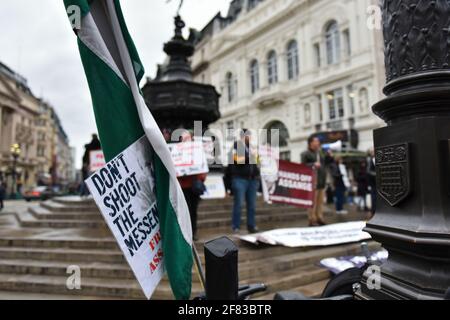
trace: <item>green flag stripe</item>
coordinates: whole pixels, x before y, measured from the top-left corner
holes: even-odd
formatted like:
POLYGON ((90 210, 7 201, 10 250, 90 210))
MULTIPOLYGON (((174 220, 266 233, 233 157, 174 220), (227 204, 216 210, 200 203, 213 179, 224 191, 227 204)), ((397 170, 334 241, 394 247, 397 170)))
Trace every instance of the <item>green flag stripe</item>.
POLYGON ((83 42, 79 40, 79 48, 88 83, 91 93, 97 127, 104 152, 106 161, 110 161, 129 146, 135 142, 145 134, 142 128, 133 98, 130 90, 126 85, 108 65, 101 59, 86 47, 83 42))

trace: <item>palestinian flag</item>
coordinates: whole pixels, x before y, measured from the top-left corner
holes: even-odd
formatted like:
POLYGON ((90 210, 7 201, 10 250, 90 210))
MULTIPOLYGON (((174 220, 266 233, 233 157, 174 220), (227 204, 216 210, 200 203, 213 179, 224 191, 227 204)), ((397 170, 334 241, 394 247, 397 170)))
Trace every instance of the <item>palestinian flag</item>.
POLYGON ((146 105, 138 85, 144 74, 144 69, 129 33, 122 13, 119 0, 64 0, 67 12, 78 38, 79 50, 91 93, 96 122, 106 161, 110 161, 145 135, 150 142, 155 154, 154 164, 157 204, 160 221, 165 266, 174 295, 178 299, 190 299, 192 281, 191 276, 193 260, 192 253, 192 231, 188 208, 180 186, 177 180, 175 170, 168 147, 158 126, 146 105), (76 15, 78 12, 82 15, 78 27, 76 15))

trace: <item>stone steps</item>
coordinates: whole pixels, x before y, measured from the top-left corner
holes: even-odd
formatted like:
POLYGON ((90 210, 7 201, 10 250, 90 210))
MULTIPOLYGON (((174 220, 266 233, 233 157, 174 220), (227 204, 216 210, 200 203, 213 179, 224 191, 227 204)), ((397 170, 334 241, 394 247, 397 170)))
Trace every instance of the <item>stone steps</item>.
MULTIPOLYGON (((281 221, 285 222, 298 220, 299 216, 305 216, 305 212, 276 212, 278 213, 273 213, 269 215, 260 215, 256 214, 256 220, 258 224, 265 223, 279 222, 281 221)), ((209 219, 211 218, 206 219, 198 220, 197 225, 198 229, 214 228, 225 227, 231 228, 231 212, 228 218, 215 218, 209 219)), ((241 225, 246 226, 247 217, 244 215, 242 215, 241 220, 241 225)))
POLYGON ((11 301, 43 301, 50 300, 55 301, 78 300, 127 300, 122 297, 111 297, 89 296, 85 296, 81 295, 81 296, 61 294, 55 294, 39 292, 39 293, 22 292, 12 291, 0 291, 0 300, 11 301))
MULTIPOLYGON (((281 291, 289 290, 293 288, 310 284, 315 282, 329 279, 330 273, 325 269, 308 265, 294 270, 280 271, 273 274, 272 277, 266 278, 263 282, 267 287, 266 292, 257 293, 251 297, 254 299, 264 295, 269 295, 281 291)), ((242 282, 242 284, 261 283, 261 277, 255 274, 254 278, 248 279, 242 282)))
MULTIPOLYGON (((136 299, 146 299, 138 282, 134 279, 121 279, 97 278, 81 277, 81 290, 69 290, 66 285, 68 276, 35 275, 17 274, 13 273, 11 274, 0 274, 0 291, 54 294, 72 295, 77 297, 82 296, 93 296, 119 298, 136 299)), ((173 299, 173 295, 169 285, 163 281, 158 287, 152 297, 153 300, 169 300, 173 299)), ((193 283, 192 293, 192 297, 198 296, 203 291, 199 284, 193 283)))
MULTIPOLYGON (((5 260, 0 261, 0 274, 20 274, 37 275, 60 276, 67 276, 67 268, 71 265, 66 262, 29 260, 24 259, 20 260, 8 259, 9 260, 5 260)), ((82 277, 95 278, 97 277, 115 279, 134 279, 134 275, 133 273, 127 264, 101 263, 97 262, 87 263, 86 262, 73 264, 80 267, 82 277)))
POLYGON ((81 290, 69 290, 66 285, 67 277, 63 277, 39 275, 24 275, 10 274, 6 275, 0 274, 0 290, 7 291, 14 291, 34 293, 41 293, 60 294, 81 296, 79 295, 114 297, 127 297, 130 299, 143 299, 144 297, 138 283, 134 280, 127 280, 87 278, 82 278, 81 283, 81 290))
POLYGON ((91 212, 87 211, 79 212, 62 212, 60 213, 51 211, 43 207, 30 207, 29 211, 33 217, 39 220, 90 220, 103 221, 103 217, 99 211, 91 212))
POLYGON ((30 259, 40 261, 62 261, 74 264, 85 262, 124 263, 125 259, 120 251, 116 250, 111 250, 108 252, 104 250, 87 250, 77 249, 55 248, 37 248, 5 247, 0 249, 0 259, 30 259))
MULTIPOLYGON (((22 231, 0 232, 0 297, 9 293, 13 296, 31 296, 62 297, 62 299, 81 299, 89 297, 95 299, 143 299, 144 295, 126 261, 92 200, 84 201, 73 198, 56 198, 41 205, 32 207, 28 212, 20 212, 15 215, 22 231), (82 290, 69 291, 66 287, 68 265, 77 265, 81 268, 82 290)), ((255 295, 256 299, 272 299, 275 292, 289 290, 310 292, 319 295, 330 277, 328 270, 317 267, 317 263, 323 258, 335 256, 360 254, 359 244, 350 244, 320 248, 290 248, 262 245, 255 246, 242 241, 230 234, 232 198, 222 200, 204 201, 200 204, 198 225, 200 241, 195 244, 204 265, 203 244, 208 240, 227 234, 239 247, 239 274, 240 284, 264 283, 269 287, 266 292, 255 295)), ((276 228, 307 226, 306 211, 295 207, 265 204, 258 198, 256 221, 261 230, 270 230, 276 228)), ((166 275, 158 287, 152 299, 174 299, 166 275)), ((358 215, 337 216, 328 211, 325 218, 329 223, 343 222, 358 219, 358 215)), ((193 287, 192 297, 199 295, 202 290, 196 270, 192 270, 193 287)), ((242 213, 243 220, 242 227, 246 227, 245 206, 242 213)), ((370 247, 376 247, 375 243, 371 242, 370 247)))
MULTIPOLYGON (((288 291, 301 293, 305 295, 306 297, 315 298, 319 298, 322 294, 325 288, 329 281, 328 277, 327 279, 318 281, 313 283, 294 288, 288 290, 288 291)), ((259 296, 253 299, 256 300, 273 300, 276 293, 277 292, 273 292, 267 293, 267 292, 263 295, 259 296)))
POLYGON ((85 198, 81 199, 81 198, 77 196, 71 196, 73 197, 68 196, 70 197, 57 197, 52 199, 53 202, 67 206, 79 206, 77 207, 95 206, 95 201, 91 198, 85 198))
MULTIPOLYGON (((206 219, 211 219, 232 218, 232 209, 226 210, 207 210, 199 209, 198 216, 199 221, 206 219)), ((305 213, 305 210, 300 208, 294 207, 284 207, 274 208, 267 207, 263 208, 257 208, 256 212, 256 216, 264 216, 274 214, 274 212, 299 213, 305 213)), ((245 206, 242 207, 241 216, 244 218, 247 214, 245 206)))
POLYGON ((88 220, 54 219, 38 219, 29 212, 23 212, 21 213, 15 213, 16 217, 19 222, 21 227, 28 228, 53 228, 58 229, 69 228, 92 229, 101 229, 108 228, 104 220, 88 220))
POLYGON ((99 213, 98 208, 94 203, 90 205, 66 205, 50 200, 43 202, 39 205, 43 208, 48 210, 52 212, 62 213, 67 212, 84 212, 99 213))
MULTIPOLYGON (((360 244, 351 244, 349 245, 321 248, 317 248, 306 250, 300 250, 296 253, 286 254, 273 257, 263 257, 251 260, 244 263, 240 262, 239 267, 239 273, 241 278, 246 279, 252 277, 252 275, 257 274, 263 276, 271 274, 275 274, 281 271, 290 270, 294 270, 309 265, 317 265, 319 261, 325 258, 337 256, 355 255, 361 253, 360 244)), ((369 249, 374 249, 379 247, 374 243, 370 243, 369 249)))
MULTIPOLYGON (((210 203, 210 199, 206 201, 204 200, 199 203, 199 210, 202 211, 211 211, 222 210, 231 211, 233 207, 233 198, 228 198, 230 199, 225 199, 221 202, 215 203, 210 203)), ((275 208, 292 207, 292 206, 281 204, 268 204, 261 199, 257 202, 256 206, 258 209, 265 208, 275 208)), ((245 203, 243 203, 243 208, 245 208, 245 203)))

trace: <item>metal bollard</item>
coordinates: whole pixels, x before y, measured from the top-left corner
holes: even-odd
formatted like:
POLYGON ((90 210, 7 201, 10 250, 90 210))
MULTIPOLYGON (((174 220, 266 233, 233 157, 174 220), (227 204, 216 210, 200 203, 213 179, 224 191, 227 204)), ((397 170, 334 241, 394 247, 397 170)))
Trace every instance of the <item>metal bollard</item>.
POLYGON ((238 276, 238 248, 228 237, 222 237, 217 239, 207 242, 204 247, 206 271, 206 300, 238 300, 239 283, 238 276))

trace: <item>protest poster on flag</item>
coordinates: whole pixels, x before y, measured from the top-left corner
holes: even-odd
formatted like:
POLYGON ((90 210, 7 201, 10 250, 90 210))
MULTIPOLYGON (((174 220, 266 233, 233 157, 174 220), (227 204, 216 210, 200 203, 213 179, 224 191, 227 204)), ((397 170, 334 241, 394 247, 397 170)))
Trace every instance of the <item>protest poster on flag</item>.
POLYGON ((152 149, 147 138, 143 137, 129 147, 99 170, 90 176, 86 181, 88 187, 106 222, 148 299, 149 299, 162 278, 164 273, 163 255, 159 219, 155 190, 155 183, 153 178, 152 149))
POLYGON ((90 151, 89 153, 90 165, 90 169, 89 167, 90 172, 94 172, 104 167, 106 163, 104 154, 102 150, 97 150, 93 151, 90 151))
POLYGON ((305 165, 290 162, 282 160, 277 160, 277 170, 274 169, 275 167, 274 161, 261 161, 262 167, 261 172, 263 193, 265 201, 269 203, 279 203, 288 204, 305 208, 309 208, 313 207, 313 203, 315 188, 315 174, 313 169, 305 165), (264 164, 270 166, 269 168, 264 168, 264 164))
POLYGON ((168 145, 175 167, 176 171, 178 177, 195 175, 200 174, 208 173, 209 171, 208 165, 204 148, 202 141, 190 141, 188 142, 176 143, 168 145))

